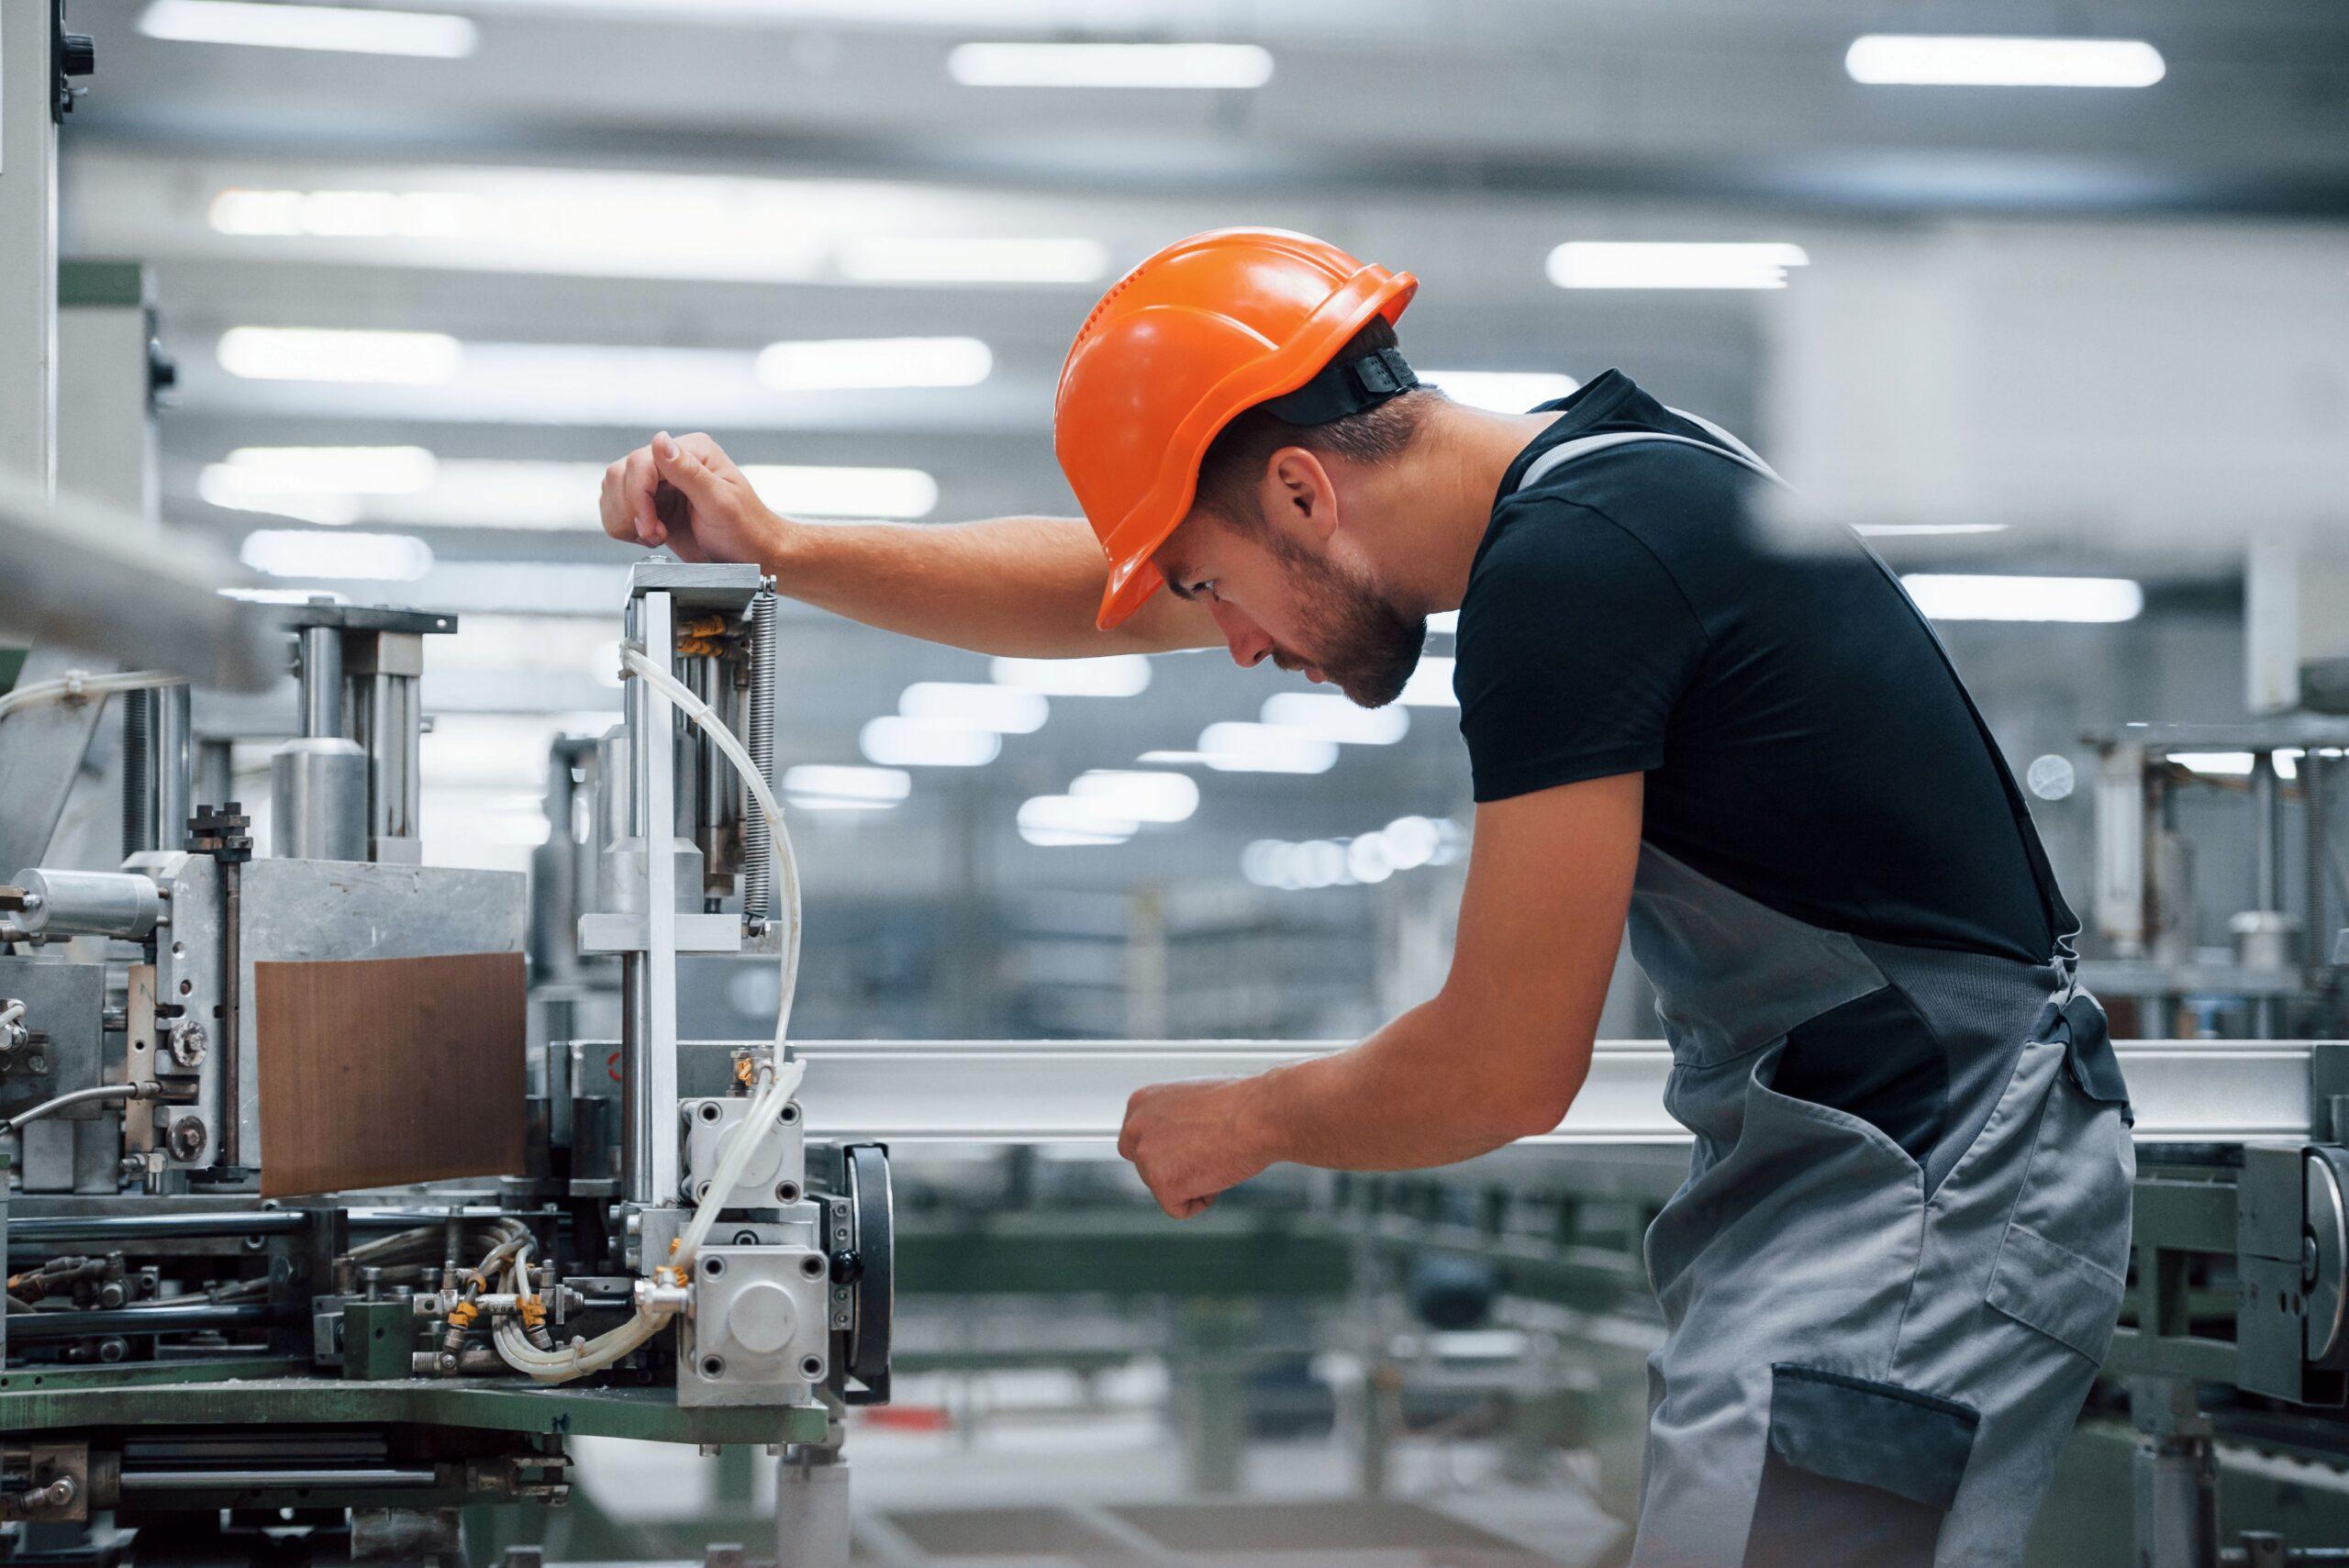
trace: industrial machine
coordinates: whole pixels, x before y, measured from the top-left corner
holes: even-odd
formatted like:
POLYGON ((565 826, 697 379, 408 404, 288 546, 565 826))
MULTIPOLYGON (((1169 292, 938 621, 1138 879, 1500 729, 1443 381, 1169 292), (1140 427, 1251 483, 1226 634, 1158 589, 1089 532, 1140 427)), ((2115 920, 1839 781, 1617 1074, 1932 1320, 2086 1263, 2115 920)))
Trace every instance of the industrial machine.
POLYGON ((187 687, 159 675, 70 680, 0 700, 83 705, 122 687, 124 862, 112 873, 25 866, 0 893, 0 1106, 17 1166, 1 1218, 10 1290, 0 1390, 0 1514, 29 1548, 79 1550, 127 1529, 107 1561, 458 1561, 459 1508, 471 1501, 560 1497, 571 1435, 772 1445, 784 1455, 782 1561, 845 1564, 848 1546, 841 1408, 888 1396, 892 1247, 886 1151, 807 1138, 801 1061, 785 1039, 798 948, 797 877, 773 799, 774 599, 754 569, 657 563, 635 571, 626 607, 627 717, 598 746, 595 895, 577 924, 576 951, 618 961, 624 1005, 618 1040, 524 1043, 526 879, 419 863, 417 686, 427 645, 453 617, 317 603, 275 610, 297 665, 300 732, 272 759, 271 851, 260 855, 236 802, 190 800, 187 687), (783 972, 776 1032, 755 1042, 678 1040, 679 953, 768 954, 783 972))

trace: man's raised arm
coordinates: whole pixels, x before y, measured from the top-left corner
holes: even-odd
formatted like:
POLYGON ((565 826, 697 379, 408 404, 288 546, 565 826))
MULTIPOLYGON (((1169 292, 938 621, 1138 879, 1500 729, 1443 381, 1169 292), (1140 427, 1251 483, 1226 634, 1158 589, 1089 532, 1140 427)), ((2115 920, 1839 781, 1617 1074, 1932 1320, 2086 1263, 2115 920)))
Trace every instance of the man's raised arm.
POLYGON ((1107 564, 1094 533, 1083 518, 1013 517, 952 525, 810 525, 782 517, 766 507, 725 452, 705 434, 673 439, 665 433, 607 468, 600 500, 603 527, 609 536, 653 548, 665 544, 685 561, 756 562, 775 578, 780 593, 868 625, 985 653, 1026 657, 1071 657, 1220 645, 1221 639, 1204 607, 1162 593, 1112 632, 1096 628, 1107 564))

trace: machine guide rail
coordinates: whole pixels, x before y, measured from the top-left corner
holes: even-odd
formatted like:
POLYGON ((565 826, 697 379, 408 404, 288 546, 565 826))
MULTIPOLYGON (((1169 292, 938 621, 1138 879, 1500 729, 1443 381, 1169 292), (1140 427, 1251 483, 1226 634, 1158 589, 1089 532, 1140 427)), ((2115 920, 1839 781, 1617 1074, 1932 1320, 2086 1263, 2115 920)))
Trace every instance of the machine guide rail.
MULTIPOLYGON (((892 1143, 928 1141, 1017 1142, 1094 1141, 1116 1139, 1128 1096, 1147 1084, 1192 1078, 1238 1075, 1340 1049, 1351 1042, 1153 1040, 796 1041, 794 1049, 809 1062, 809 1137, 871 1139, 892 1143)), ((2314 1061, 2343 1041, 2116 1041, 2135 1112, 2135 1140, 2144 1143, 2226 1143, 2305 1137, 2330 1119, 2319 1113, 2330 1086, 2313 1086, 2314 1061)), ((1558 1129, 1528 1143, 1591 1145, 1686 1143, 1690 1135, 1664 1113, 1664 1094, 1673 1058, 1662 1040, 1601 1040, 1583 1091, 1558 1129)))

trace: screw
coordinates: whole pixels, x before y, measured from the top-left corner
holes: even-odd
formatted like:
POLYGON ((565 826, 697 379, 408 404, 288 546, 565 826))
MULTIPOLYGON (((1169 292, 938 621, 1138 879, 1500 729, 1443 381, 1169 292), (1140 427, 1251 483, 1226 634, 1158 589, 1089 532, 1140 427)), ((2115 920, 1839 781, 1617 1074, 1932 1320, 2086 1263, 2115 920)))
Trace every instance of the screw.
POLYGON ((200 1118, 192 1116, 180 1118, 173 1124, 170 1134, 170 1145, 174 1157, 184 1162, 194 1162, 204 1153, 208 1142, 208 1135, 200 1118))

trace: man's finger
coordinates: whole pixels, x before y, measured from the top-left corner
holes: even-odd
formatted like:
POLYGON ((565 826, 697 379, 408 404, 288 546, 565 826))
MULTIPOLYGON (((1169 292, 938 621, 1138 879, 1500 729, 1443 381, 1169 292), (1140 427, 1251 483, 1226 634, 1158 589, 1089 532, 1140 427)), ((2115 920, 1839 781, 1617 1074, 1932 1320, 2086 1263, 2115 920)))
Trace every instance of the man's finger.
POLYGON ((684 493, 696 506, 717 506, 729 500, 723 482, 703 459, 662 432, 656 438, 651 450, 654 464, 660 477, 684 493))
POLYGON ((655 510, 654 498, 660 481, 649 447, 633 451, 628 459, 622 486, 623 495, 638 542, 651 548, 664 542, 665 533, 655 510))

